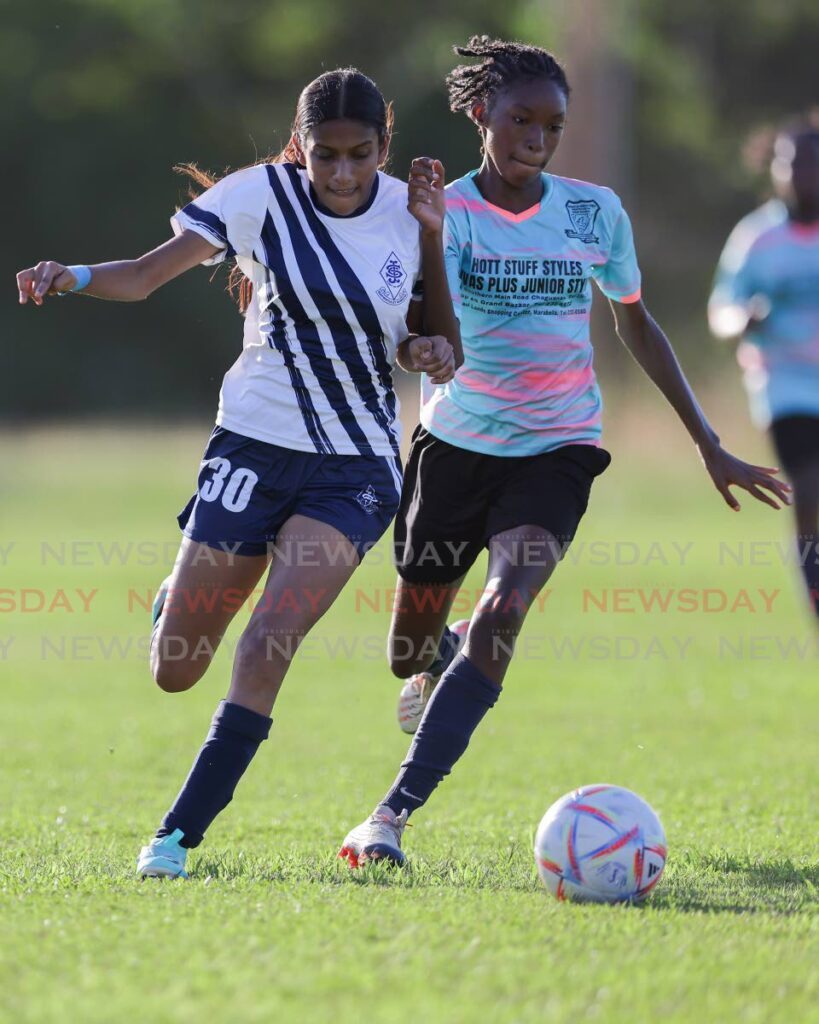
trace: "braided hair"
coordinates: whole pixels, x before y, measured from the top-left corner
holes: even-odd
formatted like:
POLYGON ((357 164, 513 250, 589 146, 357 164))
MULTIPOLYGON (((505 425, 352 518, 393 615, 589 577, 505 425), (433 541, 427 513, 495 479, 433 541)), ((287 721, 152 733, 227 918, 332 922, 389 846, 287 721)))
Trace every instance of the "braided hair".
POLYGON ((463 64, 452 70, 446 79, 450 108, 454 112, 471 110, 476 102, 490 102, 499 91, 522 79, 533 78, 545 78, 556 85, 568 100, 570 88, 563 68, 553 55, 543 49, 530 45, 493 39, 486 35, 472 36, 467 45, 454 47, 454 52, 461 56, 481 59, 480 64, 463 64))

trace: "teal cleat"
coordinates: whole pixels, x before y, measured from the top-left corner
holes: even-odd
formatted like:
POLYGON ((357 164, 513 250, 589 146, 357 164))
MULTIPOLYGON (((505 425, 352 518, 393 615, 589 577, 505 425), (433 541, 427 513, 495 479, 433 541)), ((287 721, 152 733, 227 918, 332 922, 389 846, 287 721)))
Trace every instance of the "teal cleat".
POLYGON ((159 621, 167 599, 171 577, 169 576, 160 585, 158 589, 152 605, 152 627, 150 641, 150 646, 152 649, 159 627, 159 621))
POLYGON ((152 627, 155 629, 165 604, 169 588, 171 577, 169 576, 161 583, 158 589, 152 605, 152 627))
POLYGON ((160 838, 154 838, 149 845, 142 848, 137 862, 137 874, 143 878, 148 877, 189 878, 184 866, 188 850, 178 844, 184 834, 181 830, 177 829, 172 834, 160 838))

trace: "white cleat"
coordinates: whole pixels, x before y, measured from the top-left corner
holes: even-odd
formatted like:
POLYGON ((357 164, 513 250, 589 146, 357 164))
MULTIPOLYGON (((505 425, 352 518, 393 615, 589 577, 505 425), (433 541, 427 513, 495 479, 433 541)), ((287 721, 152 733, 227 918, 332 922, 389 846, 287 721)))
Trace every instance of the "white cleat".
MULTIPOLYGON (((442 675, 434 675, 428 672, 421 672, 409 678, 402 687, 399 696, 397 716, 399 726, 405 733, 412 734, 416 732, 432 694, 442 675)), ((469 620, 458 620, 450 629, 456 639, 455 655, 461 650, 465 641, 469 625, 469 620)))
POLYGON ((427 672, 423 672, 409 678, 402 687, 399 696, 397 712, 398 724, 405 733, 411 734, 415 733, 434 689, 440 678, 427 672))
POLYGON ((401 839, 407 823, 408 812, 405 808, 399 816, 387 805, 382 804, 378 806, 368 819, 351 831, 344 840, 338 856, 346 859, 351 868, 358 868, 370 861, 386 861, 397 866, 403 866, 406 857, 401 850, 401 839))

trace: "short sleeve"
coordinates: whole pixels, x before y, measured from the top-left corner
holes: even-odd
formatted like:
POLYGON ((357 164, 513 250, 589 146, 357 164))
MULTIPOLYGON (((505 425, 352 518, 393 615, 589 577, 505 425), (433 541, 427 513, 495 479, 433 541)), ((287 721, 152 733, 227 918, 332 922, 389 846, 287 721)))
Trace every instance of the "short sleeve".
POLYGON ((460 320, 461 316, 460 273, 461 250, 455 218, 451 212, 447 212, 444 229, 444 259, 447 282, 452 299, 455 316, 460 320))
POLYGON ((592 274, 604 295, 613 300, 623 303, 635 303, 641 298, 641 275, 637 261, 631 224, 627 213, 621 208, 614 225, 608 257, 605 263, 595 266, 592 270, 592 274))
POLYGON ((236 255, 251 258, 260 236, 268 197, 267 178, 259 173, 263 167, 252 167, 228 175, 173 215, 170 222, 176 235, 185 230, 194 231, 221 250, 205 261, 204 265, 213 265, 236 255))

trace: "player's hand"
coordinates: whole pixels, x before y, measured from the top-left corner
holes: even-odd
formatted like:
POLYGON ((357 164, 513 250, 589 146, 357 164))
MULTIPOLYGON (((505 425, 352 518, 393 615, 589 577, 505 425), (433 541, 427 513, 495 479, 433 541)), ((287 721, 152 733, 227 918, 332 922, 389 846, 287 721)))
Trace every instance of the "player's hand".
POLYGON ((26 304, 30 298, 39 306, 47 295, 53 295, 69 291, 76 285, 77 280, 73 273, 65 266, 53 261, 39 262, 35 267, 24 270, 17 274, 17 284, 20 304, 26 304))
POLYGON ((412 161, 408 183, 408 209, 425 231, 442 232, 446 209, 444 188, 445 178, 445 171, 441 161, 428 157, 419 157, 412 161))
POLYGON ((791 504, 791 487, 776 477, 777 468, 755 466, 744 462, 727 452, 717 444, 714 448, 700 451, 704 464, 716 487, 730 507, 736 511, 740 510, 740 504, 730 491, 730 486, 738 486, 749 492, 756 499, 776 509, 791 504), (782 504, 778 504, 775 498, 782 504))
POLYGON ((418 372, 426 372, 432 384, 444 384, 451 380, 455 373, 455 365, 454 350, 446 338, 442 336, 419 336, 414 338, 408 343, 407 352, 414 369, 418 372))

